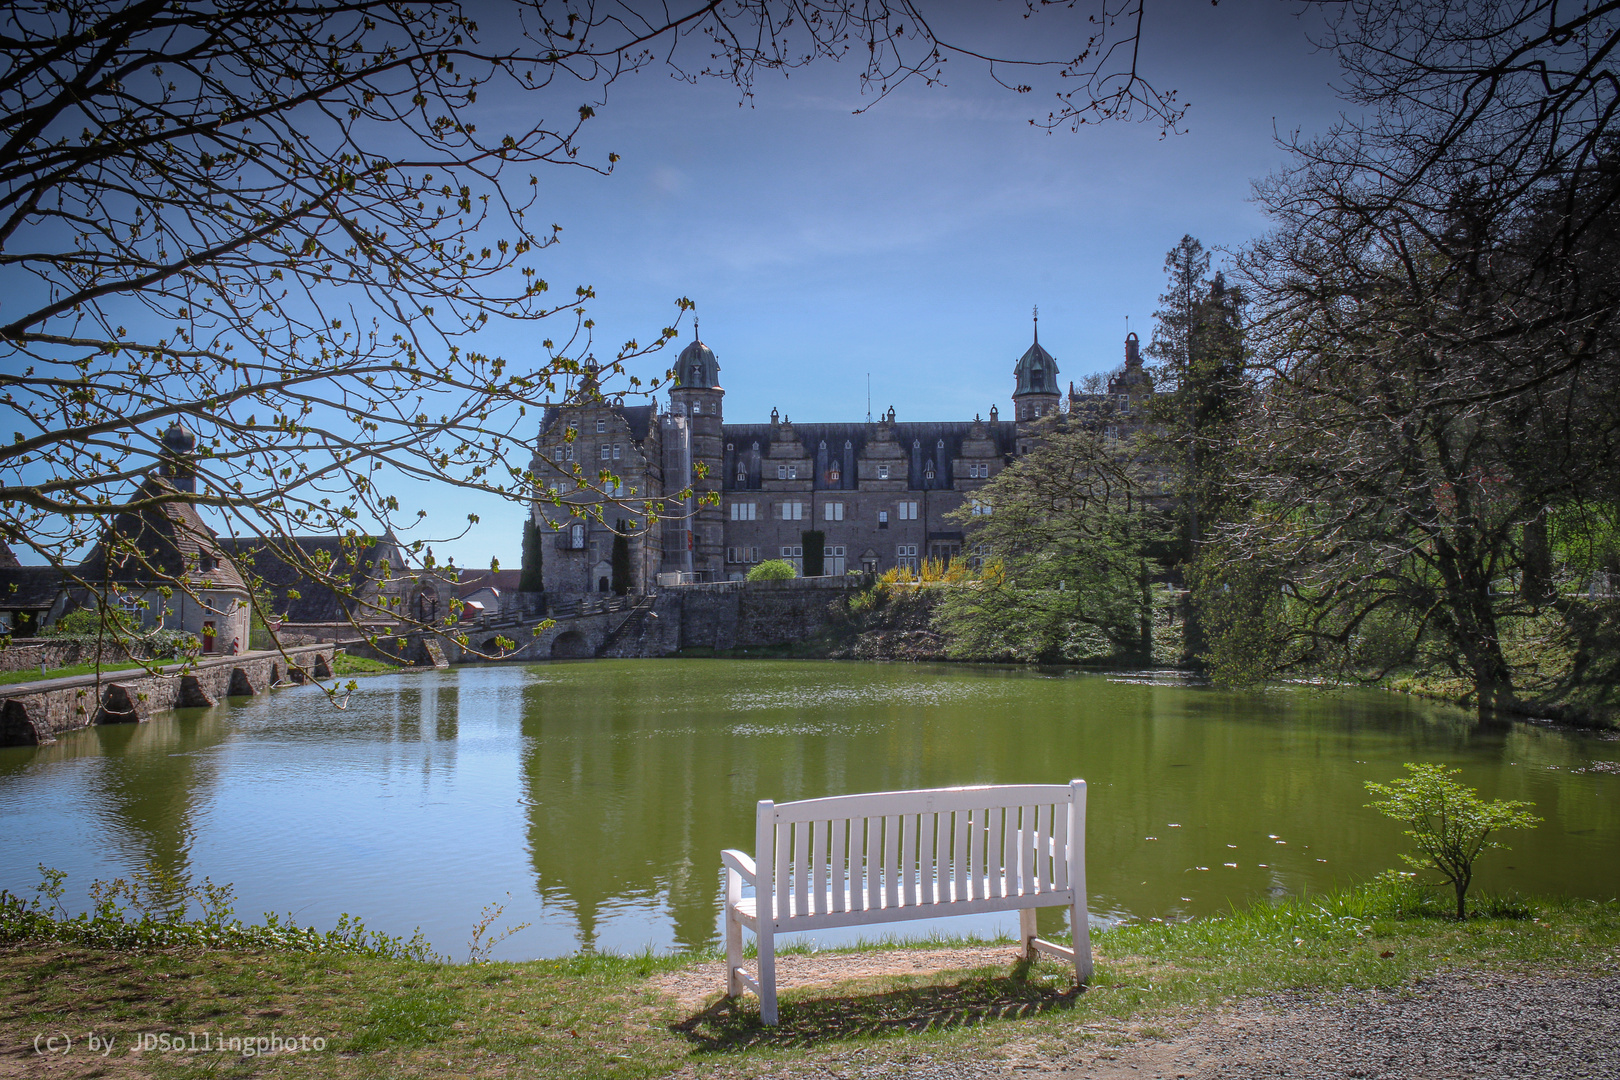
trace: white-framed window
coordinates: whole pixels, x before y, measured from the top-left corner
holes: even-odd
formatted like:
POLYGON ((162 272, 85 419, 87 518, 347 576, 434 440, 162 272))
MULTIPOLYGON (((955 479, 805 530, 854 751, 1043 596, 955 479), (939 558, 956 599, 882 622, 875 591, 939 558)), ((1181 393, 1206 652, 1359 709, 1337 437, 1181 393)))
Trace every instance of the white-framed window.
POLYGON ((992 505, 975 498, 971 502, 971 514, 974 516, 988 516, 993 512, 992 505))
POLYGON ((898 520, 917 520, 918 516, 918 503, 915 501, 903 501, 898 504, 898 520))
POLYGON ((695 415, 701 414, 701 402, 693 402, 692 407, 692 413, 695 415))
POLYGON ((611 460, 612 455, 611 453, 612 447, 608 444, 601 444, 599 451, 600 460, 606 461, 611 460))
POLYGON ((573 444, 568 444, 563 449, 563 460, 566 462, 570 462, 574 461, 574 448, 573 444))
POLYGON ((573 524, 570 529, 570 547, 574 550, 583 550, 585 547, 585 526, 582 524, 573 524))
POLYGON ((743 503, 733 502, 731 506, 730 519, 734 521, 756 521, 757 503, 743 503))
POLYGON ((791 563, 799 573, 803 573, 802 560, 802 545, 781 545, 780 550, 780 558, 791 563))
POLYGON ((787 521, 794 521, 803 520, 806 504, 800 502, 780 503, 780 520, 787 521))
POLYGON ((844 504, 841 502, 828 502, 824 504, 824 520, 829 521, 840 521, 844 520, 844 504))
POLYGON ((897 566, 913 570, 918 569, 917 545, 913 544, 907 545, 897 545, 897 566))
POLYGON ((600 418, 596 420, 596 433, 606 433, 606 422, 605 418, 600 418))
POLYGON ((877 471, 878 479, 883 480, 887 480, 889 477, 889 466, 886 464, 878 464, 877 471))
POLYGON ((797 479, 796 465, 789 465, 787 468, 787 479, 797 479))
POLYGON ((967 560, 970 566, 975 570, 982 570, 985 560, 991 556, 991 546, 987 544, 977 544, 970 548, 967 560))
POLYGON ((878 529, 887 529, 889 526, 889 515, 887 511, 878 511, 878 529))
POLYGON ((622 444, 613 444, 612 451, 612 460, 621 460, 622 456, 622 444))
POLYGON ((834 576, 843 576, 846 571, 846 547, 842 545, 828 545, 825 549, 825 559, 824 572, 834 576))
POLYGON ((737 484, 745 484, 748 478, 746 465, 739 463, 736 475, 737 484))

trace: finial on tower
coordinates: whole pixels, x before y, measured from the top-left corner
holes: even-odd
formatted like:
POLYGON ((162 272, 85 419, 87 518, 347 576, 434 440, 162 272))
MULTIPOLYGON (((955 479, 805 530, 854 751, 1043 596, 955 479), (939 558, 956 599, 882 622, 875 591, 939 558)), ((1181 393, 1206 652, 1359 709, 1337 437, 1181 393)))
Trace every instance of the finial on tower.
POLYGON ((1033 310, 1034 336, 1034 342, 1038 344, 1038 305, 1034 305, 1033 310))
POLYGON ((699 318, 694 313, 694 341, 701 341, 699 325, 699 318))

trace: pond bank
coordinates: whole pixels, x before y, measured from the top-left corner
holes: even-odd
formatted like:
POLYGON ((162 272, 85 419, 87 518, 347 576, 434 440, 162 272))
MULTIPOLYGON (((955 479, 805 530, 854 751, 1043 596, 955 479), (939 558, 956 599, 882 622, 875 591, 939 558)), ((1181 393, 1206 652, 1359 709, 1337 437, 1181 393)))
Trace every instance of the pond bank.
MULTIPOLYGON (((0 1027, 10 1062, 22 1065, 37 1034, 93 1031, 114 1050, 95 1064, 114 1076, 167 1075, 183 1067, 251 1066, 254 1076, 487 1076, 552 1077, 1005 1075, 1009 1069, 1069 1070, 1060 1076, 1155 1075, 1128 1066, 1171 1061, 1185 1047, 1234 1062, 1258 1044, 1302 1057, 1334 1046, 1332 1020, 1358 1017, 1376 1036, 1374 1049, 1399 1046, 1436 1011, 1477 999, 1512 998, 1519 1017, 1564 1001, 1586 1010, 1593 990, 1609 1002, 1620 965, 1620 905, 1562 901, 1496 902, 1466 925, 1428 917, 1399 917, 1372 892, 1362 889, 1177 924, 1140 924, 1097 932, 1098 976, 1078 995, 1064 966, 1018 963, 1012 944, 965 941, 805 954, 787 960, 810 978, 783 994, 783 1024, 764 1029, 752 1000, 723 1004, 718 977, 706 995, 693 981, 714 954, 573 957, 522 963, 447 965, 332 954, 171 951, 124 953, 28 942, 0 946, 0 1027), (245 1061, 240 1054, 129 1051, 144 1032, 200 1032, 270 1036, 322 1040, 323 1049, 275 1053, 245 1061), (1321 1019, 1303 1032, 1279 1033, 1278 1015, 1321 1019)), ((1453 1041, 1471 1031, 1450 1012, 1453 1041)), ((81 1047, 61 1062, 91 1066, 81 1047)))

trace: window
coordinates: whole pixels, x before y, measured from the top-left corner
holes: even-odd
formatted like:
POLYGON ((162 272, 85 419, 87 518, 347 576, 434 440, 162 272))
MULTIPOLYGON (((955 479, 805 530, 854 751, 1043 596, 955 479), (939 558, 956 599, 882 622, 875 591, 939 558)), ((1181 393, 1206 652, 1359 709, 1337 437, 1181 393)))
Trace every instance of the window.
POLYGON ((841 471, 838 465, 834 464, 830 466, 827 475, 827 479, 829 483, 839 483, 841 480, 841 471))
POLYGON ((606 421, 603 417, 596 420, 596 433, 605 433, 606 429, 606 421))
POLYGON ((913 570, 918 569, 917 545, 897 545, 897 566, 913 570))
POLYGON ((844 520, 844 504, 840 502, 829 502, 824 504, 824 519, 827 521, 840 521, 844 520))
POLYGON ((903 501, 898 504, 898 516, 899 520, 917 520, 918 516, 918 503, 914 501, 903 501))
POLYGON ((889 516, 887 511, 879 511, 878 516, 878 529, 887 529, 889 526, 889 516))
POLYGON ((886 464, 879 464, 877 472, 879 480, 887 480, 889 477, 889 466, 886 464))
POLYGON ((564 447, 564 460, 571 463, 574 459, 574 446, 570 444, 564 447))
POLYGON ((846 548, 842 545, 827 545, 824 557, 825 562, 824 569, 827 574, 841 577, 846 571, 846 548))
POLYGON ((968 563, 975 570, 982 570, 985 560, 991 556, 991 547, 987 544, 978 544, 969 549, 968 563))
POLYGON ((751 521, 756 520, 757 503, 737 503, 731 503, 730 519, 734 521, 751 521))
POLYGON ((613 444, 612 451, 612 460, 621 460, 622 454, 622 444, 613 444))
POLYGON ((739 463, 737 470, 736 479, 739 484, 745 484, 748 480, 746 465, 739 463))
POLYGON ((989 516, 992 512, 992 508, 990 504, 982 502, 976 498, 971 501, 971 514, 974 516, 989 516))
POLYGON ((805 504, 798 502, 780 504, 780 520, 787 521, 791 520, 796 521, 804 519, 805 504))
POLYGON ((611 453, 612 447, 608 444, 602 444, 600 447, 600 459, 604 461, 611 460, 611 453))
POLYGON ((778 465, 777 472, 778 479, 787 479, 787 465, 778 465))
POLYGON ((796 479, 796 466, 790 464, 787 468, 787 479, 796 479))
POLYGON ((692 405, 692 413, 695 415, 701 414, 701 402, 694 402, 692 405))
POLYGON ((802 573, 802 545, 782 545, 780 549, 780 558, 793 564, 796 570, 802 573))
POLYGON ((570 530, 570 547, 574 550, 583 550, 585 547, 585 527, 581 524, 574 524, 570 530))
POLYGON ((925 469, 925 479, 928 481, 932 481, 935 479, 936 473, 934 465, 930 462, 925 469))

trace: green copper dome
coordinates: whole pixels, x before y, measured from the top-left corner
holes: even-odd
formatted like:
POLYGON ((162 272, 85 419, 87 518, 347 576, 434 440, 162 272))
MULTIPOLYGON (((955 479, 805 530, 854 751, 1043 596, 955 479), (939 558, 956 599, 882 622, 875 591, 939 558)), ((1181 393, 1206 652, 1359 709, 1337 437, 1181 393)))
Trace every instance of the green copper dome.
POLYGON ((1058 394, 1059 390, 1057 379, 1058 367, 1054 358, 1036 340, 1015 365, 1016 388, 1013 397, 1031 394, 1058 394))

